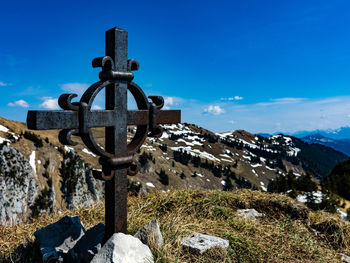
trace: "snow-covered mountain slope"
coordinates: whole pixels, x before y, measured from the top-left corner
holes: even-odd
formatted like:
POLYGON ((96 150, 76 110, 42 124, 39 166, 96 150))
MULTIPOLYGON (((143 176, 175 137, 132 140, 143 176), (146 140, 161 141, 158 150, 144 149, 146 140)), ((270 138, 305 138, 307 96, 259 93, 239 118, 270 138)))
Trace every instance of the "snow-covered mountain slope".
MULTIPOLYGON (((134 176, 129 176, 129 189, 141 189, 141 192, 164 191, 175 189, 215 189, 226 190, 238 188, 251 188, 266 191, 269 182, 279 174, 285 174, 291 170, 297 178, 309 169, 318 177, 322 177, 338 162, 348 157, 330 148, 320 145, 310 145, 297 138, 281 135, 277 135, 265 138, 242 130, 226 133, 214 133, 197 126, 189 124, 163 125, 164 131, 161 138, 147 138, 139 153, 134 156, 134 161, 139 167, 139 173, 134 176)), ((36 216, 45 211, 59 210, 89 205, 102 198, 104 194, 103 182, 93 179, 91 171, 92 167, 97 169, 101 168, 97 157, 86 148, 79 138, 74 138, 79 144, 73 147, 62 146, 58 141, 58 131, 29 131, 23 123, 15 122, 0 118, 0 143, 6 144, 22 154, 32 169, 34 180, 38 188, 36 198, 30 206, 32 216, 36 216)), ((93 129, 93 134, 99 144, 104 145, 104 128, 93 129)), ((129 127, 128 140, 134 136, 134 127, 129 127)), ((4 173, 0 173, 0 177, 4 177, 4 173)), ((13 165, 7 161, 6 165, 13 165)))

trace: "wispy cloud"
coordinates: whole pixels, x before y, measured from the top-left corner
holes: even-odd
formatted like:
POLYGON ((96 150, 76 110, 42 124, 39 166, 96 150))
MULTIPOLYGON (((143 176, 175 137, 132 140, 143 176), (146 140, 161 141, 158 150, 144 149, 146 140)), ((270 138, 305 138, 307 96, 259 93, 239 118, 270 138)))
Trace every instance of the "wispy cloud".
POLYGON ((29 105, 26 101, 22 100, 18 100, 18 101, 8 103, 7 105, 11 107, 19 107, 28 108, 29 106, 29 105))
POLYGON ((1 81, 0 82, 0 87, 4 87, 9 85, 8 84, 1 81))
POLYGON ((42 108, 54 110, 55 109, 59 109, 58 100, 57 98, 47 97, 42 97, 41 99, 44 101, 38 106, 42 108))
POLYGON ((223 109, 218 105, 209 105, 208 107, 204 109, 204 113, 208 113, 216 115, 219 115, 225 113, 225 110, 223 109))
POLYGON ((239 100, 243 100, 244 98, 240 96, 233 96, 235 97, 221 98, 219 99, 222 101, 232 101, 239 100))
POLYGON ((298 98, 288 97, 286 98, 282 98, 270 99, 270 101, 268 102, 261 102, 256 104, 256 105, 265 106, 275 105, 286 104, 292 104, 301 102, 307 99, 303 98, 298 98))

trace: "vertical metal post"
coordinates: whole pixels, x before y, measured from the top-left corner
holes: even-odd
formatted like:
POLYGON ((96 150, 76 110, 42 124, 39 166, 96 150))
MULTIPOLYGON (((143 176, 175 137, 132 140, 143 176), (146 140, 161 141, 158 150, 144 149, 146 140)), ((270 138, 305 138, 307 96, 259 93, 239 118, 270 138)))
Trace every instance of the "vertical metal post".
MULTIPOLYGON (((107 110, 116 110, 118 118, 114 127, 105 127, 105 143, 106 151, 115 155, 119 155, 125 153, 127 149, 127 82, 122 80, 115 80, 113 84, 106 87, 106 99, 105 101, 107 110)), ((119 232, 127 233, 127 169, 119 169, 115 171, 115 175, 112 180, 105 182, 105 220, 106 226, 104 241, 108 240, 114 233, 119 232)), ((115 28, 106 31, 106 55, 111 57, 114 61, 116 70, 118 71, 127 72, 127 37, 128 39, 127 31, 115 27, 115 28)))

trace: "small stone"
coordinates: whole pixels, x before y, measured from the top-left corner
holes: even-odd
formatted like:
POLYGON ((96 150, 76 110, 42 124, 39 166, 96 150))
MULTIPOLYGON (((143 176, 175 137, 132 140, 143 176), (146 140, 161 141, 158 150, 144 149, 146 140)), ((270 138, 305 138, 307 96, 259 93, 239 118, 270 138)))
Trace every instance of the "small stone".
POLYGON ((163 238, 161 233, 160 228, 156 219, 154 219, 147 224, 138 231, 134 236, 135 237, 141 240, 141 242, 151 247, 154 246, 159 249, 163 244, 163 238))
POLYGON ((132 236, 121 233, 115 233, 104 245, 90 263, 153 263, 153 256, 148 246, 144 245, 139 239, 132 236))
POLYGON ((185 238, 182 244, 184 250, 188 250, 190 252, 194 254, 199 255, 207 251, 208 249, 216 247, 220 247, 224 249, 226 249, 229 245, 229 241, 226 240, 215 236, 212 236, 199 233, 196 233, 192 235, 185 238))
POLYGON ((350 263, 350 257, 344 254, 342 254, 341 257, 341 259, 343 262, 350 263))
POLYGON ((237 212, 239 217, 241 217, 249 219, 256 219, 258 217, 262 217, 265 215, 263 214, 258 212, 254 209, 238 209, 237 212))
POLYGON ((43 260, 45 263, 49 261, 60 260, 66 252, 67 252, 71 249, 84 234, 85 230, 78 216, 71 217, 69 216, 65 216, 55 223, 49 225, 44 228, 37 230, 34 234, 36 241, 40 248, 42 254, 43 260))

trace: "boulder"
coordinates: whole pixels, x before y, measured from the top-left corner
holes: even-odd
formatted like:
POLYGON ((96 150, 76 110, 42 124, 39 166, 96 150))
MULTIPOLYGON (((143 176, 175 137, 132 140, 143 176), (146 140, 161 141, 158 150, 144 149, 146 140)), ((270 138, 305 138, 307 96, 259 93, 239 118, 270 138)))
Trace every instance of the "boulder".
POLYGON ((90 263, 150 263, 154 262, 153 260, 153 256, 148 246, 144 245, 139 239, 132 236, 121 233, 115 233, 104 245, 90 263))
POLYGON ((241 217, 249 219, 255 219, 259 217, 263 217, 263 214, 258 212, 254 209, 238 209, 237 212, 239 217, 241 217))
POLYGON ((154 219, 140 229, 134 236, 135 237, 141 240, 141 242, 151 247, 153 247, 160 248, 163 244, 163 238, 161 233, 160 228, 156 219, 154 219))
POLYGON ((40 248, 41 253, 43 258, 43 262, 47 262, 62 261, 64 254, 74 247, 77 242, 84 234, 85 230, 78 216, 71 217, 69 216, 65 216, 55 223, 49 225, 44 228, 37 230, 34 234, 36 241, 40 248))
POLYGON ((229 245, 229 241, 226 240, 215 236, 212 236, 199 233, 196 233, 192 235, 187 237, 183 240, 183 241, 182 245, 183 249, 189 251, 189 252, 194 254, 199 255, 214 247, 220 247, 224 249, 226 249, 229 245))
POLYGON ((84 263, 89 263, 92 259, 98 252, 101 248, 101 244, 103 240, 105 228, 104 224, 100 223, 87 230, 84 236, 82 236, 72 249, 68 253, 67 258, 67 262, 84 263))

